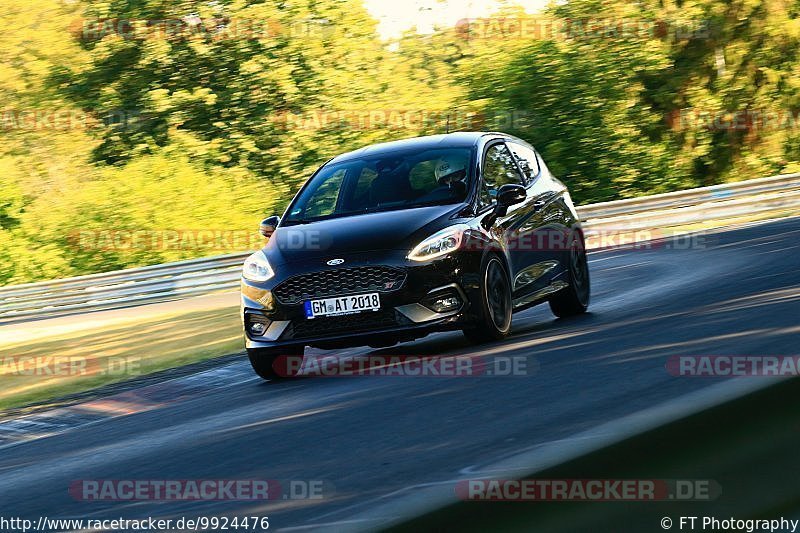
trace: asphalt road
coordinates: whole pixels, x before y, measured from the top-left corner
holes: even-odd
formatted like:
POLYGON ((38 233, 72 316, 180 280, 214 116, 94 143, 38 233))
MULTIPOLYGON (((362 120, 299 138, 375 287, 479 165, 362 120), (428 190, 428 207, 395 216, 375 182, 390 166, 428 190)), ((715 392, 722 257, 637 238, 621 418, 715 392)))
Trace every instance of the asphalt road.
POLYGON ((271 529, 349 529, 353 517, 390 497, 412 493, 420 486, 468 478, 509 456, 570 437, 601 424, 718 383, 720 379, 673 377, 665 369, 666 358, 673 355, 732 355, 797 354, 800 335, 800 218, 712 234, 684 250, 667 243, 650 249, 612 250, 590 254, 593 299, 589 314, 575 319, 555 320, 545 305, 525 312, 514 318, 512 337, 500 344, 471 347, 459 333, 440 334, 388 349, 348 351, 347 356, 369 353, 416 355, 429 354, 491 356, 499 354, 524 357, 529 371, 526 376, 308 378, 293 382, 265 383, 252 377, 245 359, 164 385, 148 409, 0 450, 0 499, 3 516, 98 518, 269 515, 271 529), (71 482, 87 479, 230 479, 321 480, 326 490, 322 499, 263 502, 95 502, 77 501, 67 492, 71 482), (171 387, 181 388, 180 402, 170 398, 171 387))

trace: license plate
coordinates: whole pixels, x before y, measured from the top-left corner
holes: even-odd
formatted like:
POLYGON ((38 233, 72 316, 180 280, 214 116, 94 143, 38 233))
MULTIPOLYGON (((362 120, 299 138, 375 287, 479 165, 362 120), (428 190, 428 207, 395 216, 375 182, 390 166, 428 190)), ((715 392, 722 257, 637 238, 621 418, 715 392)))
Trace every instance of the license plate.
POLYGON ((305 314, 308 319, 325 316, 338 316, 359 313, 367 311, 375 311, 380 310, 380 302, 379 293, 370 293, 357 295, 314 300, 309 300, 305 302, 305 314))

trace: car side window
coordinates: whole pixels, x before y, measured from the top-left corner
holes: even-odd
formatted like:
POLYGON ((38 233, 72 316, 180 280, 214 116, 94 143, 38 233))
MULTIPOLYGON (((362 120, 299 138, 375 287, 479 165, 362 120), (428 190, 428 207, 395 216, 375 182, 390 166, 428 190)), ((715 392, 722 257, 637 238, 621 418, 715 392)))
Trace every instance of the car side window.
POLYGON ((540 170, 539 161, 536 152, 531 148, 519 143, 509 142, 508 145, 522 171, 523 169, 525 185, 528 186, 538 177, 540 170))
POLYGON ((512 154, 505 144, 499 143, 489 147, 486 152, 484 157, 483 172, 483 178, 481 186, 480 201, 482 206, 487 206, 492 204, 499 188, 507 184, 522 184, 523 182, 514 161, 512 154))

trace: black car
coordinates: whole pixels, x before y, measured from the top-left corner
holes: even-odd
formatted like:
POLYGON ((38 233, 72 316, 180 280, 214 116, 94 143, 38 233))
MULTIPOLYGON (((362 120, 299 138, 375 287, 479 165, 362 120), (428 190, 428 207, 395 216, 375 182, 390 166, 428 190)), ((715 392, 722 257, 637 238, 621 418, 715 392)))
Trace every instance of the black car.
POLYGON ((536 150, 523 140, 501 133, 461 132, 372 145, 334 158, 317 170, 292 200, 282 218, 274 216, 262 221, 261 233, 269 238, 267 245, 244 262, 242 282, 242 311, 248 356, 256 373, 265 378, 277 376, 272 364, 278 355, 301 356, 306 346, 329 348, 366 345, 380 347, 422 337, 433 331, 460 330, 474 343, 501 339, 509 333, 513 312, 547 301, 555 315, 562 317, 586 312, 590 294, 588 265, 580 222, 565 185, 552 176, 536 150))

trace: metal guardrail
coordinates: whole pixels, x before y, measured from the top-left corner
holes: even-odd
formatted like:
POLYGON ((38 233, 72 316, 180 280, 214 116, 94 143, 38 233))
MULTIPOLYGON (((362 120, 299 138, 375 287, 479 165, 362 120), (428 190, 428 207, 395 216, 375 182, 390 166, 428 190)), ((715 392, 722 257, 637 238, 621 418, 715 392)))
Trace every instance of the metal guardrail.
MULTIPOLYGON (((232 290, 238 286, 241 264, 250 252, 237 253, 43 282, 0 287, 0 323, 60 316, 77 313, 120 308, 232 290)), ((646 229, 667 228, 714 220, 724 225, 724 221, 765 213, 800 214, 800 174, 785 175, 630 199, 579 206, 578 211, 588 232, 621 233, 646 229)))
POLYGON ((0 287, 0 324, 25 319, 61 316, 76 313, 120 308, 207 294, 219 291, 228 291, 238 286, 242 263, 250 251, 226 255, 196 259, 37 283, 0 287))
POLYGON ((674 192, 638 198, 593 204, 577 208, 582 220, 591 231, 620 232, 659 228, 661 229, 710 221, 721 221, 769 213, 800 213, 800 174, 787 174, 771 177, 674 192))
POLYGON ((636 198, 592 204, 579 208, 583 219, 604 218, 621 215, 628 215, 648 211, 687 207, 709 202, 716 202, 756 195, 790 191, 800 189, 800 173, 794 173, 738 182, 684 190, 636 198))

